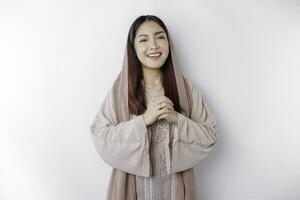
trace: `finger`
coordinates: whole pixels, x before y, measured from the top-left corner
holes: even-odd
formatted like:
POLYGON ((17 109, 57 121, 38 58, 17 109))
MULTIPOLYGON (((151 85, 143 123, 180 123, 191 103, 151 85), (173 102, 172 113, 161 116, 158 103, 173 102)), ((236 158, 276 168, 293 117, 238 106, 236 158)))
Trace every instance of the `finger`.
POLYGON ((158 119, 163 119, 167 118, 167 114, 163 114, 159 116, 158 119))
POLYGON ((163 103, 161 104, 160 104, 156 106, 155 107, 156 110, 160 110, 166 108, 170 110, 174 110, 173 106, 168 103, 163 103))
POLYGON ((171 111, 169 109, 165 108, 163 109, 158 111, 158 116, 165 114, 169 114, 171 111))
POLYGON ((173 106, 167 103, 162 107, 165 108, 166 108, 170 110, 174 110, 173 106))
POLYGON ((167 98, 162 98, 157 100, 153 102, 155 105, 161 104, 165 102, 171 104, 173 106, 174 106, 173 102, 169 99, 166 97, 167 98))

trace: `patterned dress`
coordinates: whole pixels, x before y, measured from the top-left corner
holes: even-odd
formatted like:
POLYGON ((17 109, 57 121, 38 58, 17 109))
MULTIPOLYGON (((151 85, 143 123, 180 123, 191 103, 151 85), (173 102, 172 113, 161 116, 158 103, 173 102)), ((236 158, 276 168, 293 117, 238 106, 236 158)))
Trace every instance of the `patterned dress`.
MULTIPOLYGON (((166 158, 164 147, 166 140, 166 135, 169 134, 169 123, 164 119, 162 119, 149 126, 151 127, 150 151, 150 156, 152 171, 152 177, 146 177, 136 176, 136 182, 137 200, 171 200, 171 175, 167 175, 166 158)), ((159 96, 164 95, 164 90, 163 88, 159 90, 154 90, 146 89, 146 94, 147 103, 151 98, 159 96)))

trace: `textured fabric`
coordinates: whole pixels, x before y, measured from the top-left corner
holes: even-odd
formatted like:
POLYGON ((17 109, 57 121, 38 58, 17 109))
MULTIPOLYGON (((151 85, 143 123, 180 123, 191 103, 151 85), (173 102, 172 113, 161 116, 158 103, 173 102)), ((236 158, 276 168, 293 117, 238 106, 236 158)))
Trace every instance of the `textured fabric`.
MULTIPOLYGON (((122 70, 115 81, 112 88, 107 95, 92 124, 91 130, 96 149, 101 158, 113 168, 107 192, 107 200, 137 200, 135 176, 151 177, 150 157, 149 152, 150 147, 149 138, 150 128, 145 125, 142 115, 130 117, 128 105, 128 67, 127 48, 124 57, 122 70)), ((172 180, 181 176, 182 183, 172 185, 172 189, 177 194, 172 196, 172 200, 181 200, 182 194, 185 200, 197 200, 196 186, 193 168, 206 158, 211 151, 213 150, 217 140, 217 133, 216 122, 203 97, 200 90, 194 82, 190 81, 183 76, 179 68, 176 58, 174 48, 169 34, 170 53, 172 57, 173 66, 180 103, 182 109, 178 116, 178 122, 177 126, 172 125, 166 139, 171 146, 165 145, 167 171, 169 175, 175 173, 179 176, 172 176, 172 180)))
MULTIPOLYGON (((165 146, 168 143, 166 135, 169 134, 169 123, 164 119, 163 119, 156 122, 150 126, 150 157, 152 173, 152 176, 146 177, 136 176, 136 180, 137 200, 171 200, 171 174, 167 173, 166 157, 165 146)), ((146 89, 146 96, 147 102, 154 97, 156 97, 164 95, 164 91, 162 87, 159 91, 152 90, 146 89)))

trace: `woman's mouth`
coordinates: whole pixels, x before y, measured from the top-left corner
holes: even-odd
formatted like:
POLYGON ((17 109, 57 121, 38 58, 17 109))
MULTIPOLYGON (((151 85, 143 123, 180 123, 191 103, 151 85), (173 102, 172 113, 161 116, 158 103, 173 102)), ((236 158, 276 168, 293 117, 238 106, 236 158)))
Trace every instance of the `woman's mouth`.
POLYGON ((153 53, 149 54, 146 56, 152 59, 156 59, 160 57, 161 55, 161 53, 153 53))

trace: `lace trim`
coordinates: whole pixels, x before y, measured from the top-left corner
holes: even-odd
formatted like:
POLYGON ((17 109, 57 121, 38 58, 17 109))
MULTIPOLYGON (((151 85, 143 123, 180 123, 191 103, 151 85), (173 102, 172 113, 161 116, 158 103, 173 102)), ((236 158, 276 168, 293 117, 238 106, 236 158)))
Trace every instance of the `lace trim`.
MULTIPOLYGON (((167 134, 169 134, 169 123, 163 119, 158 121, 151 125, 151 137, 150 156, 152 171, 152 176, 148 178, 144 177, 136 176, 136 187, 138 200, 171 200, 171 175, 167 175, 166 156, 165 147, 167 138, 167 134)), ((151 98, 158 96, 163 95, 164 90, 158 91, 149 90, 146 94, 148 100, 151 98)))

